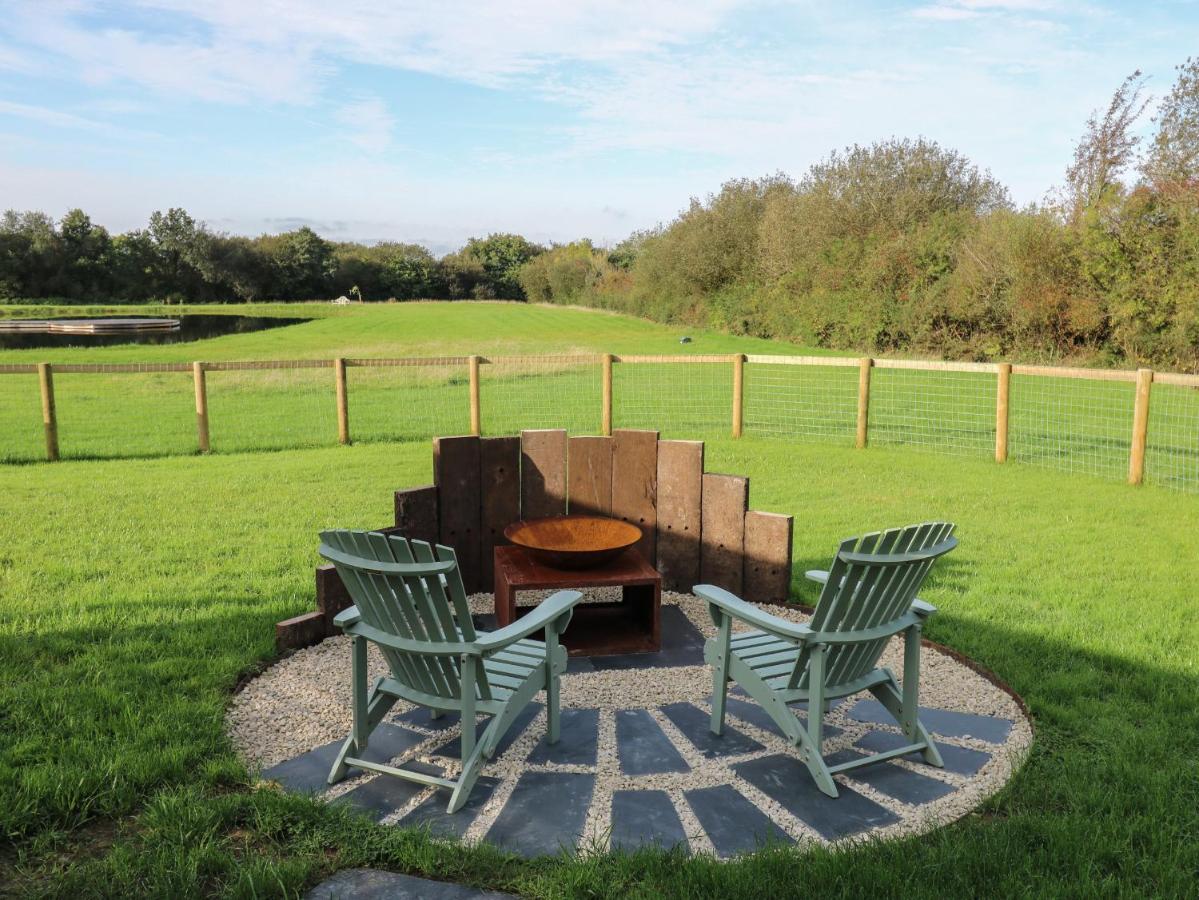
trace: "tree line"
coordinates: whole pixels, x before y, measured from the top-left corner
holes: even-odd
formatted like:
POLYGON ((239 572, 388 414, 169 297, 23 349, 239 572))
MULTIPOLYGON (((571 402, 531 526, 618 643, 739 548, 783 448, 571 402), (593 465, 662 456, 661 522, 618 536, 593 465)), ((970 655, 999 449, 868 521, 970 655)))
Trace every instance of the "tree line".
POLYGON ((1090 115, 1059 188, 1041 202, 1017 209, 1004 186, 959 153, 925 139, 894 139, 831 153, 796 180, 782 174, 730 181, 706 198, 696 199, 674 220, 604 249, 585 240, 545 248, 512 233, 475 239, 440 260, 420 245, 331 243, 307 228, 253 239, 214 233, 179 209, 153 215, 146 229, 113 236, 75 209, 57 223, 43 213, 6 213, 0 223, 0 297, 136 301, 296 300, 348 295, 365 300, 501 298, 596 306, 651 318, 846 350, 919 353, 978 360, 1021 358, 1199 369, 1199 59, 1188 59, 1154 113, 1148 136, 1137 133, 1148 107, 1145 78, 1136 71, 1121 84, 1107 107, 1090 115))
POLYGON ((517 275, 521 265, 545 249, 516 234, 496 234, 468 241, 460 250, 439 258, 421 245, 385 242, 372 245, 327 241, 309 227, 253 238, 213 232, 181 208, 152 213, 147 228, 113 235, 79 209, 68 212, 59 222, 42 212, 6 211, 0 221, 0 299, 52 299, 70 302, 209 302, 326 299, 342 295, 364 300, 435 298, 446 299, 524 299, 517 275))
POLYGON ((669 322, 705 324, 739 333, 849 350, 919 353, 982 361, 1015 358, 1199 369, 1199 59, 1187 59, 1153 117, 1149 136, 1136 133, 1147 108, 1145 77, 1136 71, 1122 83, 1108 106, 1089 117, 1060 187, 1040 203, 1016 209, 1003 185, 958 153, 926 140, 892 140, 832 153, 796 181, 784 175, 730 181, 704 200, 694 200, 673 222, 636 235, 608 252, 583 241, 554 248, 524 264, 519 278, 529 299, 610 308, 669 322))

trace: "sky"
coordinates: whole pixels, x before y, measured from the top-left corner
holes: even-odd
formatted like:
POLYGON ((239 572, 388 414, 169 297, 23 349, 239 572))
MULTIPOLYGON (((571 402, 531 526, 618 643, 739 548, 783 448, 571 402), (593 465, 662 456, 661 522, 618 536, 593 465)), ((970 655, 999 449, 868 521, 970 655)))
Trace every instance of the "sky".
POLYGON ((331 240, 413 240, 445 253, 471 236, 510 230, 544 243, 588 237, 604 245, 670 219, 728 179, 784 172, 796 177, 837 147, 921 135, 958 150, 1005 183, 1017 203, 1035 202, 1059 183, 1089 112, 1105 103, 1126 75, 1141 68, 1156 99, 1168 92, 1175 65, 1199 50, 1199 2, 1073 2, 1053 0, 928 0, 924 2, 761 2, 757 0, 511 0, 489 3, 395 0, 0 0, 0 208, 39 209, 58 217, 77 206, 115 232, 144 226, 151 211, 180 205, 215 230, 250 235, 309 225, 331 240))

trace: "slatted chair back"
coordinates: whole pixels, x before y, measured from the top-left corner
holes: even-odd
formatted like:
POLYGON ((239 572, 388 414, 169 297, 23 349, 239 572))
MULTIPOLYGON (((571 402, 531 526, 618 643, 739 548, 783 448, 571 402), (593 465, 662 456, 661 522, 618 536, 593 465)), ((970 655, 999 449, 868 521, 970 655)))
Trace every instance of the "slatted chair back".
MULTIPOLYGON (((809 626, 816 633, 850 635, 885 626, 907 613, 935 560, 956 546, 952 523, 932 522, 872 533, 843 541, 839 548, 809 626)), ((842 643, 833 641, 826 646, 824 683, 830 688, 851 683, 874 670, 889 640, 889 635, 877 639, 842 643)), ((804 646, 789 682, 791 688, 808 688, 809 648, 804 646)))
MULTIPOLYGON (((453 548, 379 533, 338 530, 321 532, 322 555, 331 560, 356 606, 363 623, 393 636, 429 644, 431 652, 413 653, 378 645, 395 679, 413 690, 453 702, 461 699, 460 651, 454 646, 477 639, 453 548), (354 558, 382 563, 421 564, 410 574, 377 573, 354 565, 354 558), (453 562, 455 567, 445 572, 446 562, 453 562), (444 652, 437 652, 437 645, 445 645, 444 652)), ((477 696, 485 701, 492 698, 484 666, 476 666, 477 696)))

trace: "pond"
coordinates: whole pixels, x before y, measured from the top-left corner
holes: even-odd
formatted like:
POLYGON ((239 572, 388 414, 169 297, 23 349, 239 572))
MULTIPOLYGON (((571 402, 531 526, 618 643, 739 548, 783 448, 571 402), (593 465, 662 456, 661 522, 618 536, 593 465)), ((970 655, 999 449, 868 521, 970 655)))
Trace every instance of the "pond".
POLYGON ((133 317, 72 317, 40 319, 0 319, 0 350, 38 348, 87 347, 129 343, 160 344, 190 342, 227 334, 247 333, 302 323, 310 319, 231 315, 200 315, 175 316, 167 318, 133 317))

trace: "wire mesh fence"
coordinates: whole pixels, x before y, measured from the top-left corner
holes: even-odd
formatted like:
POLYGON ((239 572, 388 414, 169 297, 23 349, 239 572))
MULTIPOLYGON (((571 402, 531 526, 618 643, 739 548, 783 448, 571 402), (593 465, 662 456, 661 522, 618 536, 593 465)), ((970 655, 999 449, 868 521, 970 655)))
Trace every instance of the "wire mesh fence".
POLYGON ((193 453, 196 449, 196 424, 191 374, 177 371, 112 372, 104 373, 64 371, 54 372, 54 391, 61 459, 101 459, 119 457, 144 457, 193 453))
MULTIPOLYGON (((607 395, 612 427, 656 429, 665 437, 708 438, 729 436, 739 407, 746 434, 849 445, 858 428, 859 360, 846 358, 749 356, 743 364, 743 402, 734 398, 736 362, 729 356, 615 357, 610 393, 605 392, 603 356, 573 355, 479 358, 477 398, 472 390, 470 357, 346 360, 347 433, 354 442, 427 440, 437 435, 470 433, 477 418, 482 435, 512 434, 526 428, 564 428, 579 435, 602 432, 607 395)), ((190 363, 52 366, 59 452, 62 458, 111 458, 195 453, 199 446, 195 383, 190 363)), ((1008 418, 1008 459, 1120 480, 1138 468, 1133 439, 1136 373, 1016 366, 1012 367, 1008 418)), ((208 427, 212 452, 229 452, 334 446, 339 440, 339 411, 334 360, 205 363, 208 427)), ((866 428, 870 445, 900 445, 986 458, 996 450, 997 366, 881 360, 869 371, 866 428)), ((1160 373, 1151 384, 1142 378, 1142 395, 1149 398, 1143 480, 1199 493, 1199 377, 1160 373)), ((48 456, 37 370, 29 364, 0 364, 0 462, 34 461, 48 456)))
POLYGON ((930 447, 942 452, 973 456, 988 456, 994 453, 996 412, 996 377, 992 367, 980 367, 973 371, 910 368, 892 363, 877 365, 871 373, 869 404, 869 434, 871 443, 930 447))
POLYGON ((330 362, 305 363, 288 367, 233 368, 234 364, 214 364, 207 370, 208 414, 212 450, 220 452, 235 452, 305 448, 333 445, 337 440, 337 422, 334 371, 330 362))
POLYGON ((45 446, 43 433, 38 375, 30 373, 9 373, 0 376, 0 463, 28 462, 45 458, 45 446))
MULTIPOLYGON (((347 369, 347 389, 350 400, 349 421, 350 433, 355 441, 369 442, 426 440, 432 436, 466 434, 469 430, 469 376, 466 358, 422 359, 419 364, 394 365, 392 360, 353 360, 347 369)), ((337 438, 335 421, 330 419, 331 441, 337 438)))
POLYGON ((795 362, 781 357, 777 363, 751 358, 746 366, 744 420, 746 433, 769 436, 802 438, 851 445, 855 440, 858 381, 858 365, 832 365, 821 363, 795 362))
POLYGON ((1145 466, 1146 481, 1184 490, 1199 491, 1199 383, 1172 383, 1165 379, 1154 384, 1151 395, 1145 466))
POLYGON ((689 357, 686 362, 660 361, 633 361, 626 356, 613 370, 613 422, 615 427, 657 430, 663 437, 700 438, 729 435, 732 418, 731 405, 733 379, 733 365, 729 357, 689 357))
POLYGON ((1130 381, 1096 380, 1013 373, 1009 417, 1010 439, 1010 457, 1014 460, 1109 478, 1123 478, 1128 470, 1136 386, 1130 381))
POLYGON ((522 429, 563 428, 575 434, 599 434, 602 417, 602 364, 599 356, 529 356, 493 358, 480 367, 481 428, 485 435, 512 434, 522 429))

